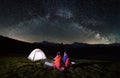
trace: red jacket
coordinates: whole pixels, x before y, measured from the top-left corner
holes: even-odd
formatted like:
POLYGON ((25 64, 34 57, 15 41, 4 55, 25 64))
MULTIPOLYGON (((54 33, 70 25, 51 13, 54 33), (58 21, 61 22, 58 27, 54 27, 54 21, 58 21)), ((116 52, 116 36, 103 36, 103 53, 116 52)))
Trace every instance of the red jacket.
POLYGON ((62 56, 60 55, 58 55, 55 57, 55 61, 54 66, 59 69, 60 67, 61 69, 62 63, 62 56))
POLYGON ((71 59, 69 58, 67 58, 65 64, 65 68, 70 68, 71 64, 71 59))

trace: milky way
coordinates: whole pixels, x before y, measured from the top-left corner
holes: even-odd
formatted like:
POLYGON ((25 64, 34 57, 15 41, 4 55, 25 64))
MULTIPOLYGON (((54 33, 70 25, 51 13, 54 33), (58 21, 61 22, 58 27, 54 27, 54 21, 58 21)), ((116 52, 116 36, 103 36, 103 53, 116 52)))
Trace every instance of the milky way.
POLYGON ((2 8, 0 9, 1 15, 0 21, 1 19, 0 26, 0 35, 3 35, 12 38, 24 41, 31 42, 38 42, 43 41, 58 42, 69 43, 78 42, 94 44, 107 44, 111 43, 120 42, 120 22, 119 24, 120 16, 120 5, 119 7, 120 2, 117 0, 103 0, 99 1, 95 0, 80 0, 82 1, 76 0, 31 0, 29 1, 25 0, 21 0, 19 1, 13 0, 10 2, 7 0, 3 0, 1 5, 2 8))

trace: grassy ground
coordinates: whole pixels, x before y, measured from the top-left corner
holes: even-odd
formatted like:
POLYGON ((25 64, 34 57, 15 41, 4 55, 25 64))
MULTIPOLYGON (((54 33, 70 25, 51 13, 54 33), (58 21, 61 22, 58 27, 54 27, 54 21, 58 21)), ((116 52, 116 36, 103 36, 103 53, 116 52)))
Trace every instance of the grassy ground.
MULTIPOLYGON (((29 61, 26 57, 4 57, 0 58, 0 78, 120 78, 120 62, 103 61, 93 60, 77 59, 72 60, 77 62, 77 64, 75 65, 73 65, 71 69, 67 71, 63 71, 53 70, 53 68, 49 67, 44 65, 44 61, 33 62, 29 61)), ((50 61, 52 60, 47 60, 50 61)))

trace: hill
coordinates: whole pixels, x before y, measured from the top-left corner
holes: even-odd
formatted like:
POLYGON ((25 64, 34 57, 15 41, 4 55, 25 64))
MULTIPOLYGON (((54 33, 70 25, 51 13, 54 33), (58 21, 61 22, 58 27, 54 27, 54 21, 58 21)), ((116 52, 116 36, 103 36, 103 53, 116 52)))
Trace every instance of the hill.
POLYGON ((29 43, 20 41, 6 37, 0 36, 0 44, 1 42, 0 47, 1 47, 0 50, 1 55, 4 54, 2 55, 13 54, 19 54, 17 55, 21 54, 26 55, 24 54, 28 55, 33 49, 38 48, 42 49, 47 55, 51 55, 55 56, 56 54, 56 52, 61 51, 62 55, 64 51, 67 51, 69 55, 73 58, 80 58, 95 59, 120 59, 119 55, 120 56, 119 52, 120 52, 119 46, 120 48, 120 44, 93 44, 78 43, 76 42, 72 44, 66 44, 60 43, 62 44, 56 43, 54 43, 45 41, 37 43, 29 43))

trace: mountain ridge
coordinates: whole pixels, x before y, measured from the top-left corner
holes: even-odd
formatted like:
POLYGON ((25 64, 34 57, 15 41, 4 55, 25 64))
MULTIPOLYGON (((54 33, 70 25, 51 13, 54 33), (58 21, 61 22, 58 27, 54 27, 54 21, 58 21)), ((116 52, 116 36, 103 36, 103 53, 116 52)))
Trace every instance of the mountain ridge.
POLYGON ((64 44, 63 42, 59 43, 46 41, 36 42, 32 42, 32 43, 24 41, 19 40, 5 36, 0 35, 0 40, 4 39, 7 40, 5 39, 12 40, 25 43, 34 44, 42 44, 40 43, 44 44, 48 44, 46 43, 51 44, 58 44, 71 45, 81 45, 79 44, 86 45, 120 45, 120 43, 116 43, 106 44, 92 44, 80 42, 67 43, 64 44))
POLYGON ((71 58, 94 58, 97 59, 95 58, 99 59, 97 58, 104 59, 102 58, 107 59, 120 59, 119 55, 120 56, 119 52, 120 52, 119 46, 120 48, 120 44, 95 44, 95 45, 80 43, 76 42, 72 44, 54 43, 45 41, 38 43, 29 43, 16 40, 1 36, 0 37, 0 51, 1 55, 4 54, 4 55, 9 54, 20 54, 27 55, 33 50, 36 48, 38 48, 42 49, 45 53, 46 54, 54 56, 53 55, 55 56, 58 51, 60 51, 63 56, 63 52, 65 51, 68 52, 69 55, 73 57, 71 58))

